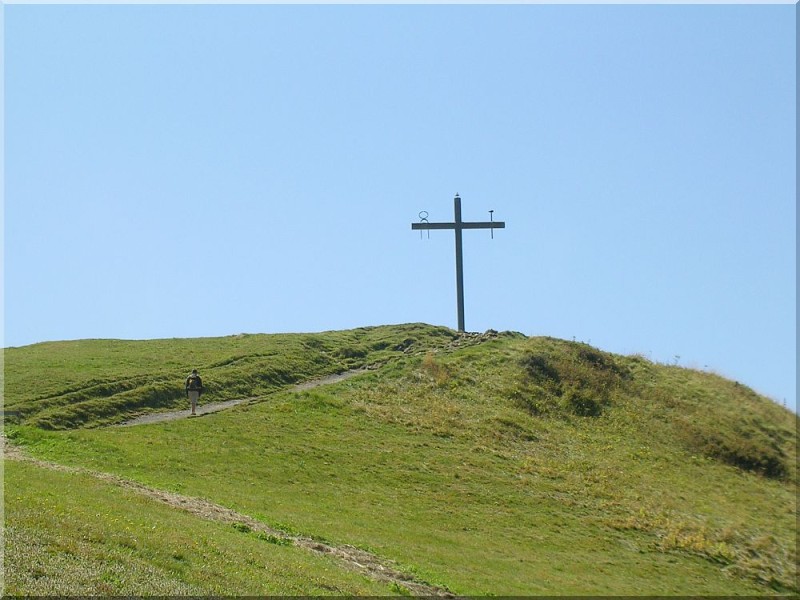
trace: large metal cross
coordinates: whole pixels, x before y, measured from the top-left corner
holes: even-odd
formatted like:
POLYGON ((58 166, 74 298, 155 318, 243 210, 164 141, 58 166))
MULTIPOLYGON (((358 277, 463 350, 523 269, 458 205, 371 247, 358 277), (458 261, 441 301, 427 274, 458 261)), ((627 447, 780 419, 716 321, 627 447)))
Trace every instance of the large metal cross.
POLYGON ((446 223, 430 223, 420 214, 423 222, 417 223, 412 223, 412 230, 427 230, 450 229, 454 230, 455 234, 457 302, 458 320, 458 331, 465 332, 464 315, 463 263, 462 240, 462 230, 467 229, 489 229, 493 232, 493 228, 505 228, 505 222, 463 222, 461 215, 461 199, 457 193, 454 199, 454 222, 446 223))

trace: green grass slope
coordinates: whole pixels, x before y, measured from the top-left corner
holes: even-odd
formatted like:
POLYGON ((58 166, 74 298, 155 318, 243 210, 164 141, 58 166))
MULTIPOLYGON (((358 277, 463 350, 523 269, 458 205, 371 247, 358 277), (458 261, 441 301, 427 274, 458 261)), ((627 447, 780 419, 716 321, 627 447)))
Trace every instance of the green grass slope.
MULTIPOLYGON (((317 334, 142 342, 71 342, 73 350, 46 344, 6 351, 6 409, 19 409, 21 423, 5 428, 9 439, 37 457, 119 475, 150 486, 216 502, 279 529, 339 545, 350 544, 390 560, 418 578, 460 594, 683 595, 796 593, 796 416, 743 386, 711 374, 606 353, 585 344, 511 334, 464 338, 447 329, 409 324, 317 334), (201 418, 126 428, 97 427, 135 413, 180 404, 182 375, 196 365, 209 381, 210 399, 259 395, 262 401, 201 418), (381 367, 337 384, 301 392, 288 390, 286 384, 367 363, 381 367), (115 393, 109 384, 148 376, 178 388, 172 403, 147 403, 147 382, 115 393)), ((48 477, 77 478, 76 474, 18 473, 27 467, 8 463, 6 487, 6 572, 20 573, 18 591, 31 594, 35 553, 9 552, 9 538, 23 545, 39 538, 47 556, 60 556, 59 524, 42 518, 35 501, 66 488, 80 500, 84 484, 49 481, 48 477)), ((79 528, 94 529, 107 540, 124 536, 123 517, 93 520, 91 511, 64 510, 79 528)), ((133 554, 141 573, 162 569, 174 547, 166 541, 133 554)), ((163 575, 165 589, 216 590, 186 568, 163 575)), ((262 575, 273 590, 299 589, 288 569, 262 575)), ((95 567, 118 549, 93 546, 75 554, 95 567)), ((186 539, 208 539, 196 517, 184 516, 186 539)), ((367 583, 336 580, 329 593, 362 593, 367 583)), ((147 518, 129 527, 143 537, 147 518)), ((153 509, 153 520, 166 519, 165 508, 153 509)), ((253 564, 274 559, 258 555, 253 564)))
POLYGON ((5 350, 5 410, 12 412, 12 420, 46 429, 62 429, 110 424, 142 413, 184 407, 183 380, 193 367, 200 370, 208 396, 220 401, 267 394, 299 381, 376 363, 414 347, 437 348, 451 342, 456 335, 448 329, 413 324, 400 326, 314 334, 256 335, 243 334, 221 338, 178 339, 145 341, 89 340, 44 343, 5 350))
POLYGON ((4 538, 5 564, 5 594, 12 596, 119 596, 239 595, 262 596, 343 594, 350 595, 386 595, 387 587, 341 569, 334 560, 239 531, 232 527, 200 519, 86 475, 53 471, 27 463, 8 461, 5 466, 6 505, 4 538))

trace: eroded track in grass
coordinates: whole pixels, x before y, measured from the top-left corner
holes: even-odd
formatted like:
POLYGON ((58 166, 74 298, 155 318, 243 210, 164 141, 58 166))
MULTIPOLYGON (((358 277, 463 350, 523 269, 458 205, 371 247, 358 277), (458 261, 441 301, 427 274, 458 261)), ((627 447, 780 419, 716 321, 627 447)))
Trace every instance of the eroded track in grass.
MULTIPOLYGON (((178 419, 199 417, 224 410, 242 404, 258 401, 266 396, 240 398, 221 402, 214 402, 197 406, 195 415, 191 415, 189 409, 174 411, 147 414, 113 425, 117 427, 126 427, 172 421, 178 419)), ((338 382, 373 369, 361 368, 321 377, 297 384, 285 390, 279 390, 272 393, 277 393, 285 391, 301 391, 338 382)))
MULTIPOLYGON (((120 476, 79 467, 68 466, 35 458, 25 453, 21 448, 8 444, 4 436, 0 434, 4 458, 32 463, 42 468, 87 475, 210 521, 229 524, 244 532, 253 532, 265 536, 267 542, 284 542, 311 552, 332 557, 340 562, 343 567, 359 573, 373 580, 388 584, 395 584, 415 596, 442 597, 455 597, 453 593, 445 587, 433 585, 421 580, 406 572, 395 562, 348 544, 336 545, 304 536, 290 534, 270 526, 251 517, 207 500, 150 487, 120 476)), ((373 366, 343 372, 306 381, 273 393, 289 391, 302 391, 339 382, 377 368, 373 366)), ((171 421, 191 417, 190 410, 183 410, 143 415, 113 426, 126 427, 171 421)), ((197 407, 198 416, 207 415, 239 405, 259 401, 272 394, 205 404, 197 407)), ((493 336, 463 335, 448 346, 447 350, 452 351, 464 346, 473 345, 493 336)), ((409 349, 404 354, 420 354, 409 349)))
POLYGON ((4 459, 29 462, 43 468, 66 472, 85 474, 194 515, 203 519, 232 525, 244 532, 253 532, 267 536, 268 540, 281 541, 314 553, 330 556, 342 563, 345 568, 358 572, 376 581, 400 586, 415 596, 455 597, 448 589, 421 581, 406 573, 394 562, 350 545, 335 545, 299 535, 292 535, 269 526, 251 517, 207 500, 157 489, 117 475, 64 465, 31 457, 18 447, 8 444, 4 436, 0 436, 4 459))

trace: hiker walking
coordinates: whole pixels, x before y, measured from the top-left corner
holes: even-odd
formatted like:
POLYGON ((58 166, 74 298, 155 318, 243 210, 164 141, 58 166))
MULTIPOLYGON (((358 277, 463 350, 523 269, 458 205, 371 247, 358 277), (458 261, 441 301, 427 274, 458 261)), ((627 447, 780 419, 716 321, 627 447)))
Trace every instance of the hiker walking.
POLYGON ((198 373, 197 369, 193 369, 190 375, 186 378, 185 389, 187 396, 191 404, 191 414, 196 415, 196 408, 198 400, 203 390, 202 381, 198 373))

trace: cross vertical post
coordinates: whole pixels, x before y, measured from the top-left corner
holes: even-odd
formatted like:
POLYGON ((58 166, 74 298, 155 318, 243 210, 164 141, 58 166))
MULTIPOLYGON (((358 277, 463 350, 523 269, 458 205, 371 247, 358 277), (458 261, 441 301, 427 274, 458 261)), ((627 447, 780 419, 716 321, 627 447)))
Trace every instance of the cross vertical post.
MULTIPOLYGON (((464 301, 463 268, 463 253, 462 230, 467 229, 488 229, 492 230, 496 228, 505 228, 505 223, 501 221, 479 222, 466 222, 462 221, 461 200, 457 193, 454 199, 454 223, 429 223, 425 217, 420 223, 412 223, 412 230, 450 229, 454 230, 455 238, 456 267, 457 307, 458 331, 465 332, 464 301)), ((491 216, 493 211, 489 211, 491 216)))
POLYGON ((458 331, 465 331, 464 312, 463 264, 462 222, 461 209, 461 199, 457 194, 454 199, 455 235, 456 271, 457 299, 457 307, 458 331))

